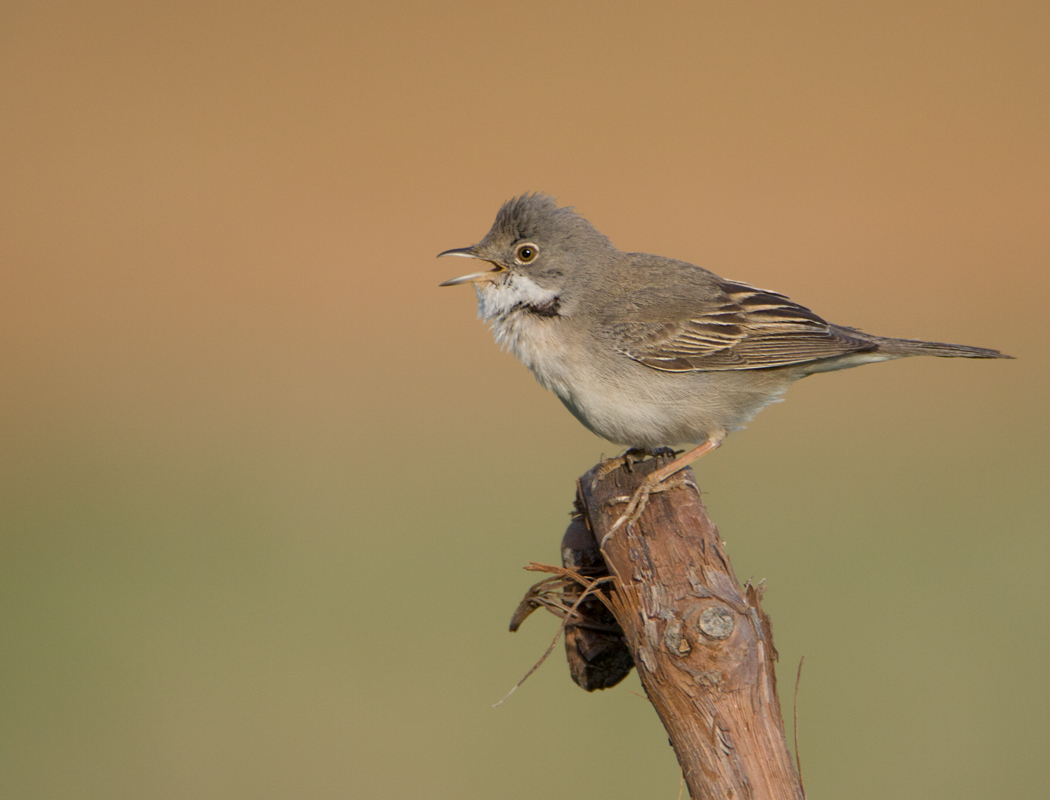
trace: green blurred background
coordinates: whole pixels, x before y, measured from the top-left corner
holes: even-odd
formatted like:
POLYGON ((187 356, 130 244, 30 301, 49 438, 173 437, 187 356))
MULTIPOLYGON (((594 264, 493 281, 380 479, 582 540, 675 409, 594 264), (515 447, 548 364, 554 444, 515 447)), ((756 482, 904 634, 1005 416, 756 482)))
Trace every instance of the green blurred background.
POLYGON ((590 435, 484 331, 468 289, 436 289, 458 266, 433 255, 480 239, 502 201, 525 190, 546 190, 582 211, 620 247, 693 260, 725 276, 787 293, 833 321, 878 333, 996 347, 1019 357, 1011 363, 917 359, 806 380, 696 470, 740 578, 766 579, 787 716, 797 660, 806 655, 799 706, 804 779, 811 798, 1037 797, 1047 792, 1048 711, 1048 290, 1050 286, 1050 6, 1042 2, 516 4, 159 2, 8 3, 0 6, 0 644, 0 796, 5 798, 564 797, 677 797, 680 775, 663 731, 635 681, 591 696, 574 687, 558 654, 501 708, 490 708, 537 659, 557 627, 539 615, 512 637, 505 625, 532 577, 519 569, 530 560, 556 562, 577 476, 617 448, 590 435))

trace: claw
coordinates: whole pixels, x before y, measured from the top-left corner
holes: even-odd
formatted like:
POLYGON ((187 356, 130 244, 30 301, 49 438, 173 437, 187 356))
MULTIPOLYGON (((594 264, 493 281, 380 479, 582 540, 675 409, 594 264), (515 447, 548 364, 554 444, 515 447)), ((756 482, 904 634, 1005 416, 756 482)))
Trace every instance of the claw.
POLYGON ((596 482, 622 466, 628 472, 632 471, 633 464, 643 460, 648 454, 643 450, 639 448, 630 448, 620 456, 604 460, 599 466, 595 475, 596 482))
MULTIPOLYGON (((654 492, 659 492, 694 484, 683 478, 669 479, 696 459, 720 446, 725 437, 721 436, 709 440, 681 456, 674 458, 671 463, 652 472, 643 480, 631 498, 624 512, 602 538, 599 547, 603 548, 610 537, 623 526, 629 527, 637 521, 645 510, 650 495, 654 492)), ((605 462, 599 469, 598 479, 619 467, 619 463, 612 467, 605 469, 609 462, 605 462)), ((666 448, 661 448, 662 452, 653 453, 657 456, 667 456, 666 448)), ((628 457, 630 450, 619 459, 609 459, 619 462, 628 457)), ((672 449, 671 455, 678 456, 672 449)))
MULTIPOLYGON (((639 519, 646 509, 651 494, 663 492, 695 485, 690 481, 684 478, 677 478, 653 481, 651 474, 643 481, 629 501, 626 509, 602 539, 599 547, 604 547, 606 542, 621 526, 630 527, 639 519)), ((609 502, 627 501, 625 497, 609 502)))

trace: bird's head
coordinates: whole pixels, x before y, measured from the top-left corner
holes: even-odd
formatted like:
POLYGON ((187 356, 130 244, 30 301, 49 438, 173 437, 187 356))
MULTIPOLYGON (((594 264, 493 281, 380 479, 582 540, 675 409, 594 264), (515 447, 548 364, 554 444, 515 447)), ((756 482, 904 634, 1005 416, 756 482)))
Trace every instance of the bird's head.
POLYGON ((554 199, 547 194, 524 194, 505 203, 499 211, 491 229, 479 243, 468 247, 445 251, 438 255, 465 257, 488 262, 492 268, 445 281, 441 286, 475 284, 484 316, 492 316, 485 311, 486 299, 494 310, 515 303, 549 309, 553 303, 564 313, 576 298, 570 296, 581 274, 595 268, 616 252, 610 241, 570 207, 558 207, 554 199))

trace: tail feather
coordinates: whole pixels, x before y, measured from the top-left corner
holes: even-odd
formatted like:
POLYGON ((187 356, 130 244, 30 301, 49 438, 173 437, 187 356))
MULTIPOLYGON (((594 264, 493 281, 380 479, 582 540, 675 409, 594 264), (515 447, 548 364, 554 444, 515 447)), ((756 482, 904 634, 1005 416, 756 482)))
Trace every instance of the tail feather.
POLYGON ((877 352, 899 357, 910 356, 961 357, 972 358, 1014 358, 995 350, 948 343, 930 342, 918 340, 877 337, 872 337, 877 344, 877 352))
POLYGON ((831 329, 847 337, 871 343, 875 347, 867 352, 874 357, 870 360, 883 360, 876 357, 880 353, 888 359, 911 356, 922 356, 1013 359, 1014 357, 996 350, 955 344, 875 336, 851 327, 832 325, 831 329))

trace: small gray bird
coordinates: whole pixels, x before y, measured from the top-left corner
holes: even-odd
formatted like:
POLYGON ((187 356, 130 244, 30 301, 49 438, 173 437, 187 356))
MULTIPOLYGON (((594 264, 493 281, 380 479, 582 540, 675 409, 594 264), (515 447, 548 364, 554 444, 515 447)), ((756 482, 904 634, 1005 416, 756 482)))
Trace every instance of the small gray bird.
POLYGON ((695 447, 652 475, 646 494, 659 482, 722 443, 729 432, 742 428, 760 409, 780 398, 791 383, 808 375, 909 356, 1009 358, 994 350, 950 344, 880 337, 830 323, 784 295, 726 279, 691 263, 645 254, 620 252, 583 217, 544 194, 527 194, 504 203, 484 240, 470 247, 445 251, 440 256, 461 256, 488 262, 493 268, 446 281, 441 286, 473 283, 478 297, 479 315, 490 323, 497 343, 511 351, 591 432, 648 454, 664 446, 690 442, 695 447))

